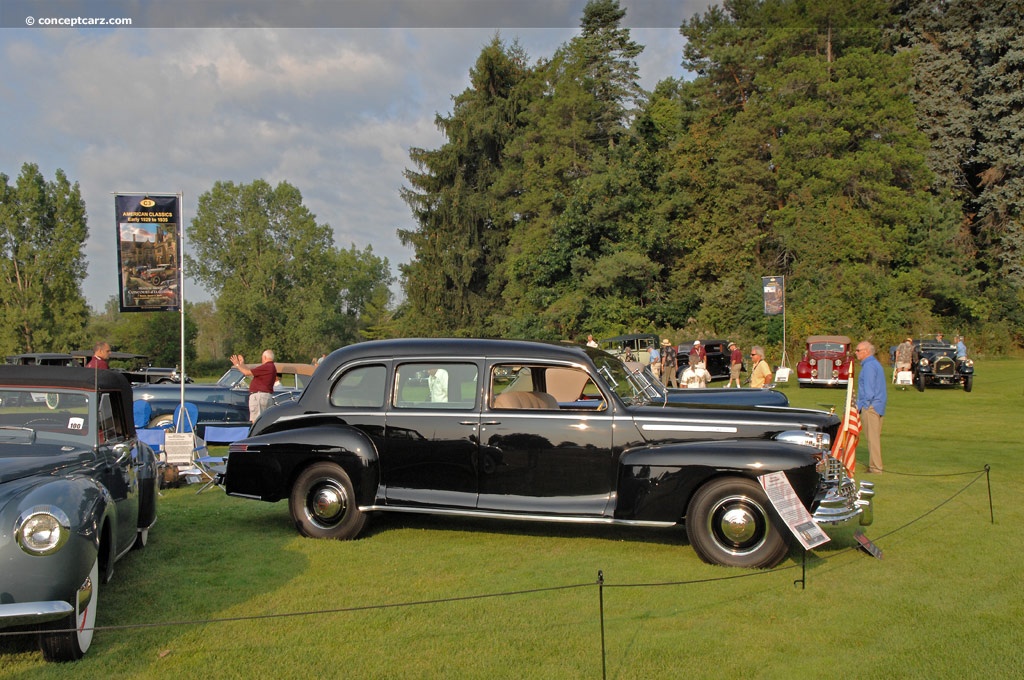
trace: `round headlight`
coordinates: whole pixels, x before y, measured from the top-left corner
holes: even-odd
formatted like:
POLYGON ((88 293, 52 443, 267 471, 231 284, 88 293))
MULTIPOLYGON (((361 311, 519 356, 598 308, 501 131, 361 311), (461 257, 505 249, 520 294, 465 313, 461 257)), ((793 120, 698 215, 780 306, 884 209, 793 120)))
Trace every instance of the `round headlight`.
POLYGON ((17 541, 22 550, 31 555, 38 556, 49 555, 59 550, 67 541, 70 536, 70 523, 66 515, 58 508, 52 506, 34 507, 23 513, 17 520, 14 533, 17 541))

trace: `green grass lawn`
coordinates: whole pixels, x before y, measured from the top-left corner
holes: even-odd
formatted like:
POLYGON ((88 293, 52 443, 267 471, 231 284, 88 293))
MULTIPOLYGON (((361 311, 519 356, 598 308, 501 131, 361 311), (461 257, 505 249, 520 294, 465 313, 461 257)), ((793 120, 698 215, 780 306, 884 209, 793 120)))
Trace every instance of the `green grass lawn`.
MULTIPOLYGON (((292 678, 601 678, 604 661, 607 678, 893 678, 1021 678, 1024 671, 1024 587, 1018 574, 1024 549, 1024 445, 1024 360, 979 362, 975 389, 892 390, 882 433, 886 473, 873 478, 877 485, 876 520, 865 532, 885 554, 880 561, 856 549, 850 530, 834 532, 833 541, 808 556, 805 589, 793 584, 801 575, 801 554, 795 551, 775 572, 755 572, 705 566, 688 546, 684 532, 390 516, 375 519, 365 537, 349 543, 300 539, 290 522, 286 506, 228 498, 219 489, 196 496, 196 487, 165 491, 149 546, 119 562, 113 582, 102 589, 98 625, 130 627, 98 631, 89 656, 72 667, 48 665, 26 640, 0 640, 0 677, 7 678, 292 678), (978 473, 990 464, 995 523, 990 522, 987 485, 978 473), (603 594, 605 655, 602 659, 601 598, 603 594)), ((800 389, 794 384, 784 387, 794 405, 842 404, 842 390, 800 389)))

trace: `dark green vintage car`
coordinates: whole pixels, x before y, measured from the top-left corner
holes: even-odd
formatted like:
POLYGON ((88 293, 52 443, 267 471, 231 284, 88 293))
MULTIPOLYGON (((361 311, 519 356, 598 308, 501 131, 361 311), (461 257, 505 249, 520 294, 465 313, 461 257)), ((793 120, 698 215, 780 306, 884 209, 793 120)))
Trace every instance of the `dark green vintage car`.
POLYGON ((99 587, 110 580, 115 562, 134 548, 144 547, 155 520, 158 486, 157 461, 151 448, 138 440, 133 422, 131 385, 119 372, 58 366, 0 366, 0 629, 20 628, 39 631, 39 643, 45 658, 56 662, 81 659, 91 644, 96 619, 99 587))

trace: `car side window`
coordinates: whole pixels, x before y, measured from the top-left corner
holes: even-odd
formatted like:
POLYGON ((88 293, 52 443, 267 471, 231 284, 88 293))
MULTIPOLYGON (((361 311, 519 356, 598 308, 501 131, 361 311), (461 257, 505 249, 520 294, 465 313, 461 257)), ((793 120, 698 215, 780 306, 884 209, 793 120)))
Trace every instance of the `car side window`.
POLYGON ((394 407, 399 408, 466 410, 475 408, 479 381, 477 365, 466 363, 411 362, 398 365, 396 373, 394 407))
POLYGON ((116 417, 111 395, 107 393, 103 393, 100 398, 98 409, 98 427, 100 442, 112 442, 122 440, 125 435, 123 423, 116 417))
POLYGON ((496 364, 491 370, 490 408, 498 410, 510 409, 563 410, 599 410, 606 407, 603 395, 587 372, 576 367, 558 366, 496 364))
POLYGON ((344 407, 361 407, 382 408, 385 402, 387 369, 382 363, 359 366, 345 372, 335 383, 330 394, 330 402, 333 406, 344 407))

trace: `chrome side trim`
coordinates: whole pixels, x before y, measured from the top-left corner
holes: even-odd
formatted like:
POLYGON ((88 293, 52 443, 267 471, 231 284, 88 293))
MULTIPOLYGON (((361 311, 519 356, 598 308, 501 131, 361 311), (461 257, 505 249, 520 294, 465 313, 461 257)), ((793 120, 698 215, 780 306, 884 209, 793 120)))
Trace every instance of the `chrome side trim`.
POLYGON ((689 432, 737 433, 738 428, 734 427, 703 425, 681 425, 650 423, 645 423, 640 427, 645 431, 672 432, 680 431, 689 432))
POLYGON ((567 523, 578 524, 625 525, 630 526, 657 527, 670 527, 677 526, 677 522, 632 520, 618 519, 610 517, 584 516, 568 516, 508 513, 494 511, 460 510, 452 509, 386 505, 359 506, 362 512, 394 512, 477 518, 567 523))

